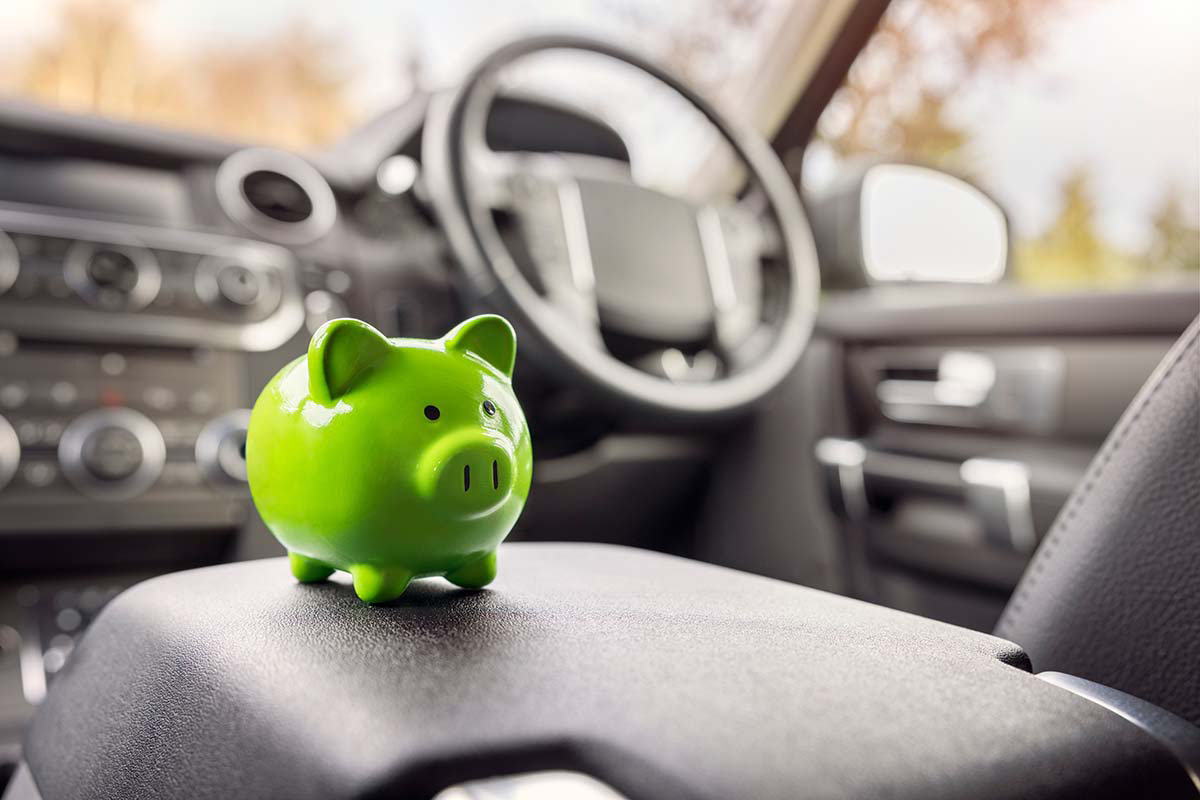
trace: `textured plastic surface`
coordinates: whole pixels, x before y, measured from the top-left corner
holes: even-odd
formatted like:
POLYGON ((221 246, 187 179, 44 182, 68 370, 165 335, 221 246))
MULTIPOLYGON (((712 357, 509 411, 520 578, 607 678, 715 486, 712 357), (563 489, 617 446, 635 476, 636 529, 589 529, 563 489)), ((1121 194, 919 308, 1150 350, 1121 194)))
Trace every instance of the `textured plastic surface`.
POLYGON ((399 597, 414 577, 441 575, 461 587, 480 588, 496 577, 495 548, 511 530, 527 499, 532 473, 532 452, 528 429, 511 384, 516 344, 511 326, 499 316, 487 315, 468 319, 439 340, 388 339, 367 324, 350 318, 331 321, 315 332, 306 355, 284 367, 266 386, 252 411, 246 446, 249 486, 262 518, 288 551, 293 576, 304 582, 325 580, 336 568, 350 573, 359 598, 378 604, 399 597))
POLYGON ((35 719, 24 751, 46 800, 114 798, 427 798, 448 785, 476 778, 546 769, 570 769, 592 775, 633 800, 672 798, 1164 798, 1192 796, 1192 787, 1174 759, 1149 735, 1109 711, 1023 671, 1024 653, 1004 640, 825 593, 668 556, 612 546, 508 543, 499 549, 503 569, 492 589, 461 591, 439 580, 417 581, 394 605, 365 606, 345 583, 296 584, 282 559, 226 565, 156 578, 132 588, 109 604, 86 634, 35 719))

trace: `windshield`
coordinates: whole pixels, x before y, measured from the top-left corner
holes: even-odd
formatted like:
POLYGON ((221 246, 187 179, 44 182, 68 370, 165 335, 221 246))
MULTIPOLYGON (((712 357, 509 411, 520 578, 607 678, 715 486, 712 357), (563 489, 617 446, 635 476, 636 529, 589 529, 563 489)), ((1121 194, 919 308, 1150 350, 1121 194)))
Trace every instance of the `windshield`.
POLYGON ((761 95, 750 90, 784 29, 799 31, 786 45, 793 49, 813 26, 807 23, 825 4, 817 0, 709 0, 684 4, 629 0, 576 0, 550 3, 533 0, 454 0, 450 2, 397 2, 393 0, 349 0, 332 5, 326 0, 204 0, 46 0, 36 3, 8 3, 0 14, 0 92, 55 107, 234 139, 308 150, 328 145, 365 120, 419 91, 453 84, 488 49, 520 35, 554 31, 586 34, 623 44, 663 62, 733 112, 747 113, 746 100, 761 95))

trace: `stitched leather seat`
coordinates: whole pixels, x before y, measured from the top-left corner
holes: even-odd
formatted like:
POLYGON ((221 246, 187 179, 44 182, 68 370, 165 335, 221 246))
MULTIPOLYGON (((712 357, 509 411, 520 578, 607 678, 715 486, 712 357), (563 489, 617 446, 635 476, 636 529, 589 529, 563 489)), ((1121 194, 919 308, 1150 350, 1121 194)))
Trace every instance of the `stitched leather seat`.
POLYGON ((1121 418, 1035 555, 997 627, 996 634, 1020 644, 1030 656, 1035 671, 1059 670, 1116 688, 1165 708, 1200 725, 1200 319, 1196 320, 1176 344, 1121 418))

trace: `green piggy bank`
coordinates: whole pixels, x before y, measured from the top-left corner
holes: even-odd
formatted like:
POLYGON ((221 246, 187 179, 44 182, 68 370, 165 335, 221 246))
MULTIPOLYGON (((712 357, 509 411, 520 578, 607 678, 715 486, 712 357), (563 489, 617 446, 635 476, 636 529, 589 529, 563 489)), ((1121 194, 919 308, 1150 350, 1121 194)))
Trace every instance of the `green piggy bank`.
POLYGON ((383 603, 400 596, 414 577, 443 576, 458 586, 476 588, 489 584, 496 575, 496 549, 515 524, 528 495, 532 471, 532 448, 527 425, 511 384, 516 348, 514 330, 501 316, 485 315, 466 320, 439 340, 388 339, 366 323, 352 319, 332 320, 314 333, 306 355, 285 366, 266 386, 254 406, 247 435, 246 458, 249 486, 262 519, 288 551, 292 574, 302 582, 325 580, 335 569, 350 573, 357 596, 368 603, 383 603))

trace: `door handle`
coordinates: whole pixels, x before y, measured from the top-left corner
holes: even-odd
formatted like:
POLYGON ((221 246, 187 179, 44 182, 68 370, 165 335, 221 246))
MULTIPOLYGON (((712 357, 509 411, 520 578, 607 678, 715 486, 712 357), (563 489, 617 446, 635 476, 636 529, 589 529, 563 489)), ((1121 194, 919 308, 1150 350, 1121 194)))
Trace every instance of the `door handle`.
POLYGON ((829 490, 847 519, 856 524, 865 524, 871 512, 868 490, 873 495, 925 494, 959 501, 980 520, 986 539, 994 545, 1021 553, 1031 553, 1038 543, 1032 509, 1029 469, 1023 462, 1005 459, 971 458, 959 464, 936 459, 871 450, 857 440, 826 438, 816 443, 815 456, 825 470, 829 490))
POLYGON ((1032 553, 1037 543, 1032 511, 1029 470, 1025 464, 1016 461, 984 458, 971 458, 961 464, 960 472, 966 504, 979 517, 989 540, 1023 553, 1032 553))
POLYGON ((913 407, 974 409, 983 405, 996 383, 996 367, 991 358, 983 354, 964 351, 949 351, 940 356, 935 380, 885 379, 876 386, 877 397, 885 407, 903 413, 913 414, 913 407))
POLYGON ((876 383, 875 394, 883 415, 898 422, 966 427, 997 427, 1036 433, 1052 432, 1058 424, 1063 383, 1064 356, 1056 347, 1001 347, 984 351, 923 348, 882 348, 877 352, 879 374, 928 373, 931 378, 886 377, 876 383))

